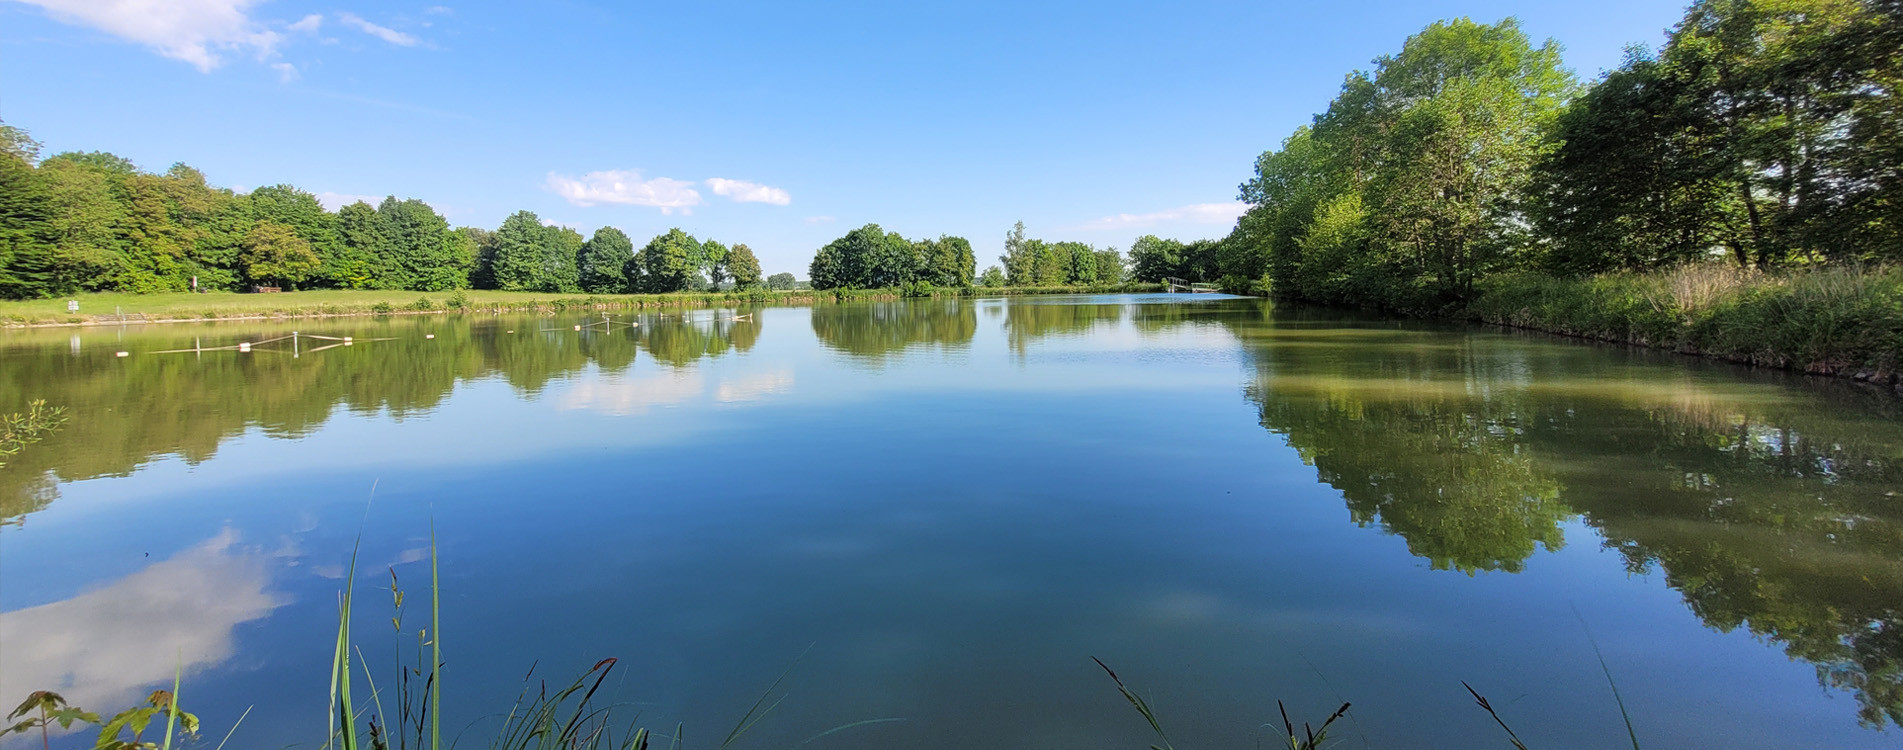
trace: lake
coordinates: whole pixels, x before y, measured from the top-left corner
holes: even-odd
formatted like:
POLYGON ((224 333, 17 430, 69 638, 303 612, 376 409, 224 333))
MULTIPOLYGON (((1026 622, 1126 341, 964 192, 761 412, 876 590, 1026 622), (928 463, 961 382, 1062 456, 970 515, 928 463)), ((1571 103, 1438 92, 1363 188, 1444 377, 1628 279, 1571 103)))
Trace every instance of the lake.
POLYGON ((1646 747, 1896 747, 1903 706, 1903 415, 1897 399, 1845 384, 1551 337, 1211 296, 1148 295, 917 301, 656 314, 450 315, 0 331, 0 412, 39 398, 68 409, 69 423, 0 471, 0 699, 9 710, 30 690, 49 687, 93 711, 126 708, 184 668, 182 699, 213 745, 249 706, 232 746, 321 745, 340 588, 361 534, 353 635, 383 688, 427 621, 431 523, 442 582, 444 732, 479 748, 521 690, 563 685, 606 656, 620 661, 601 691, 650 728, 683 724, 688 747, 714 747, 783 671, 782 700, 739 746, 790 748, 840 724, 889 718, 815 739, 807 748, 1146 747, 1154 738, 1092 656, 1145 696, 1178 747, 1254 747, 1282 700, 1298 725, 1354 703, 1333 733, 1343 747, 1507 747, 1505 735, 1461 685, 1469 682, 1533 748, 1629 746, 1609 672, 1646 747), (408 595, 401 637, 392 628, 391 575, 408 595), (287 336, 246 353, 207 348, 287 336))

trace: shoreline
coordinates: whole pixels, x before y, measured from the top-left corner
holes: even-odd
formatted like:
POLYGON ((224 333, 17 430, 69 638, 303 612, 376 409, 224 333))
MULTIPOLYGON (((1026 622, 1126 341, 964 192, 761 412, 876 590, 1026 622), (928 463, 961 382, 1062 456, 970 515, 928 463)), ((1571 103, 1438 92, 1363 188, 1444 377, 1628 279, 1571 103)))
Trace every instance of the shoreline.
MULTIPOLYGON (((707 293, 536 298, 517 300, 467 300, 470 290, 453 290, 441 299, 431 300, 428 293, 390 292, 391 298, 373 303, 312 302, 302 305, 227 310, 209 306, 199 310, 185 309, 153 313, 137 311, 100 314, 74 314, 28 318, 19 313, 0 313, 0 330, 239 321, 263 321, 463 313, 518 313, 575 310, 625 310, 702 308, 729 306, 797 306, 915 298, 942 299, 1056 295, 1160 292, 1162 285, 1134 283, 1110 286, 965 288, 939 289, 926 296, 908 295, 897 289, 858 290, 854 289, 707 293), (414 301, 395 303, 396 296, 422 295, 414 301)), ((310 292, 291 292, 270 297, 279 299, 310 292)), ((254 295, 232 295, 248 302, 254 295)))

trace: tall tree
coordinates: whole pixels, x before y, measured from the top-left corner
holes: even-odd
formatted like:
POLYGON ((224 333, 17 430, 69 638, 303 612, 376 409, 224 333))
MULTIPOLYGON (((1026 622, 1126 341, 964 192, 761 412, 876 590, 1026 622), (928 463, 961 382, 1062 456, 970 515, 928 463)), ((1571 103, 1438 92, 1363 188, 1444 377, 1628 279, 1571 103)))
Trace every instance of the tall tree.
POLYGON ((638 291, 649 293, 669 293, 689 290, 700 274, 695 264, 702 255, 699 241, 678 228, 672 228, 667 232, 651 239, 635 257, 635 267, 639 271, 632 280, 637 286, 638 291))
POLYGON ((516 291, 541 291, 552 285, 553 281, 547 277, 544 258, 554 250, 545 246, 550 238, 536 213, 524 210, 510 215, 494 233, 494 249, 490 272, 497 289, 516 291))
POLYGON ((634 258, 632 242, 621 230, 611 227, 601 227, 584 245, 576 262, 581 290, 589 293, 606 294, 626 293, 629 289, 623 268, 634 258))
POLYGON ((445 219, 424 202, 416 199, 397 200, 392 196, 386 198, 376 209, 382 229, 385 260, 381 288, 436 291, 460 288, 467 282, 469 270, 474 264, 474 248, 456 238, 445 219))
POLYGON ((291 227, 268 220, 258 222, 245 237, 240 262, 243 273, 250 282, 263 286, 292 287, 313 276, 321 267, 321 261, 308 242, 291 227))
POLYGON ((761 284, 761 268, 757 258, 751 249, 745 244, 736 244, 730 251, 727 264, 736 288, 741 289, 751 289, 761 284))

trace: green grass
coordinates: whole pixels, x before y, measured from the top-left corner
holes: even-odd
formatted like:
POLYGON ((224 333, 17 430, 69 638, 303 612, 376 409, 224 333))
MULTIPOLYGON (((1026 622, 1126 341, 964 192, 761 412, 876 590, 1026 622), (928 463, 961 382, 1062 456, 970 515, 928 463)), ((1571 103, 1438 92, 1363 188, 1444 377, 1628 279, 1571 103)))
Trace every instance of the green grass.
POLYGON ((1903 385, 1896 375, 1903 366, 1903 267, 1871 268, 1830 267, 1771 273, 1746 272, 1724 265, 1700 264, 1663 272, 1564 278, 1532 273, 1503 276, 1485 281, 1464 314, 1473 320, 1600 340, 1649 346, 1763 366, 1903 385))
POLYGON ((1060 287, 841 290, 751 291, 623 295, 574 295, 486 290, 457 290, 436 292, 359 290, 319 290, 265 294, 251 294, 230 292, 141 294, 111 292, 91 293, 53 299, 0 300, 0 324, 21 325, 77 324, 118 321, 120 314, 148 320, 184 320, 374 314, 431 313, 460 309, 484 311, 521 311, 559 309, 665 308, 704 307, 738 304, 806 304, 874 299, 897 299, 904 295, 941 297, 1143 292, 1160 290, 1156 284, 1127 284, 1123 285, 1060 287), (80 302, 78 314, 66 312, 69 299, 80 302))

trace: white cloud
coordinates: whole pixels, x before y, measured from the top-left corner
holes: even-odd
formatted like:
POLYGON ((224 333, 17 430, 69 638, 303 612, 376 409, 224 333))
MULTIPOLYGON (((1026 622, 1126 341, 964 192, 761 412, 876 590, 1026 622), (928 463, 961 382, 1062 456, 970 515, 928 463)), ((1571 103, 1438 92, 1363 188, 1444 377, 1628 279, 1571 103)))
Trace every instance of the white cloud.
POLYGON ((428 7, 425 11, 426 14, 435 15, 446 15, 453 14, 453 10, 446 6, 437 5, 428 7))
POLYGON ((270 56, 281 39, 280 35, 261 26, 248 13, 257 0, 167 0, 161 3, 150 0, 20 0, 45 9, 56 21, 89 27, 154 49, 163 56, 187 62, 205 73, 221 64, 220 52, 249 53, 262 60, 270 56))
POLYGON ((550 172, 546 187, 575 205, 585 207, 606 204, 658 207, 665 215, 679 209, 683 214, 691 213, 691 208, 702 203, 700 194, 692 188, 693 183, 661 177, 644 180, 638 170, 608 170, 588 173, 577 179, 550 172))
POLYGON ((372 23, 352 13, 347 12, 338 14, 338 20, 342 23, 395 45, 408 47, 417 45, 420 40, 415 36, 372 23))
POLYGON ((783 189, 762 185, 748 181, 719 178, 712 178, 705 181, 715 194, 727 197, 737 202, 754 202, 785 206, 790 203, 790 195, 783 189))
POLYGON ((35 689, 56 689, 72 702, 89 708, 115 709, 137 702, 152 686, 170 683, 178 669, 191 672, 228 661, 236 652, 235 630, 240 624, 264 618, 289 600, 269 590, 270 575, 265 558, 253 549, 237 545, 237 534, 228 528, 203 543, 116 580, 66 599, 0 613, 0 662, 8 666, 0 678, 0 695, 17 696, 35 689))
POLYGON ((321 14, 310 14, 298 21, 287 26, 288 30, 306 33, 315 33, 322 27, 323 17, 321 14))
POLYGON ((1098 218, 1080 225, 1079 229, 1092 230, 1144 228, 1166 223, 1231 224, 1247 210, 1247 204, 1239 202, 1188 205, 1168 210, 1142 214, 1120 214, 1098 218))
POLYGON ((805 218, 805 223, 812 224, 829 223, 835 221, 835 217, 828 215, 820 215, 805 218))
POLYGON ((359 202, 363 202, 375 206, 380 202, 381 198, 369 195, 334 193, 336 192, 323 192, 316 194, 317 199, 328 210, 334 212, 346 206, 359 202))
POLYGON ((289 63, 280 62, 269 65, 272 69, 278 72, 281 83, 289 83, 296 80, 300 77, 300 73, 295 66, 289 63))

